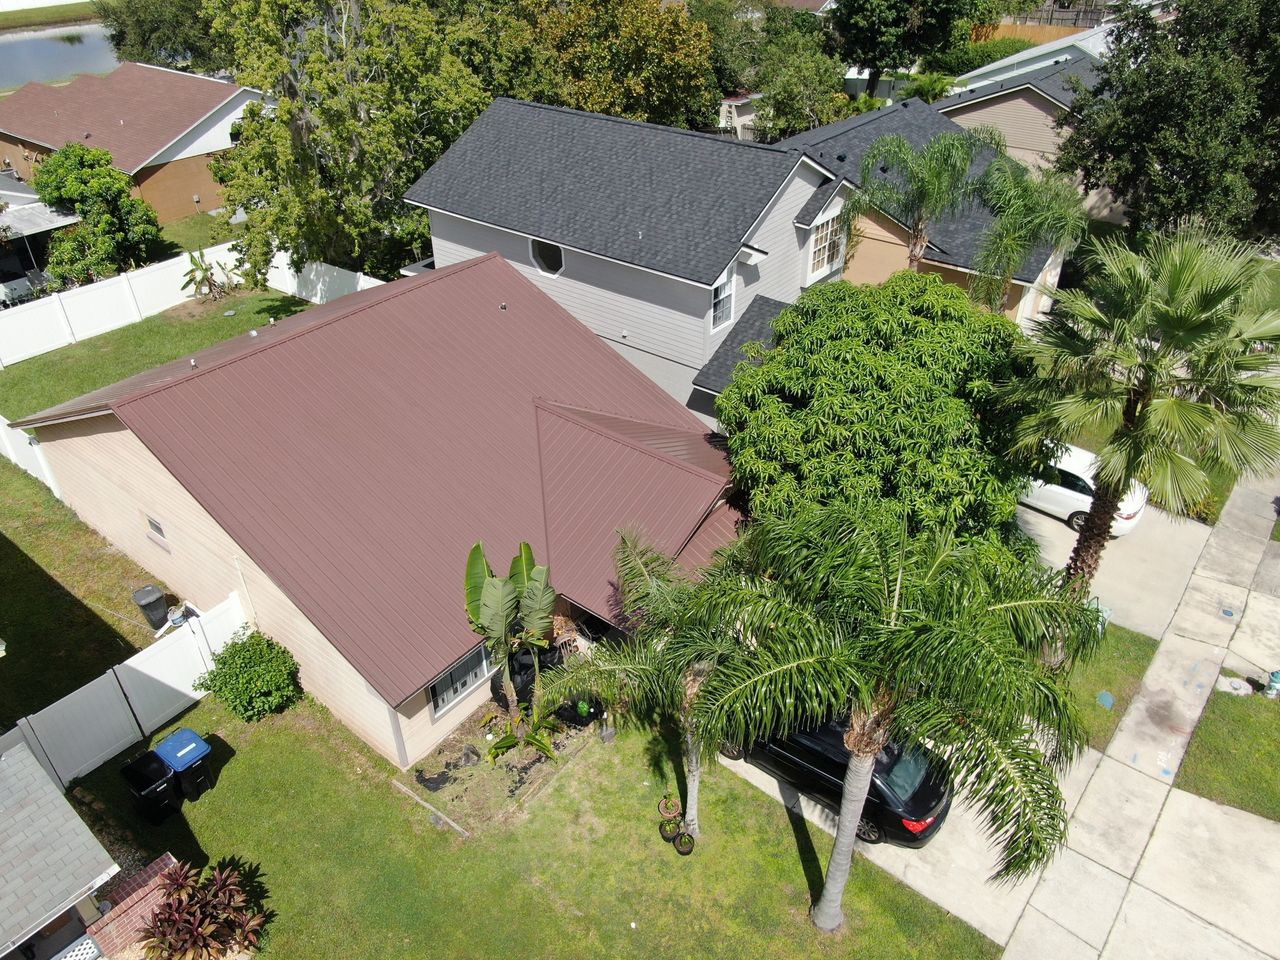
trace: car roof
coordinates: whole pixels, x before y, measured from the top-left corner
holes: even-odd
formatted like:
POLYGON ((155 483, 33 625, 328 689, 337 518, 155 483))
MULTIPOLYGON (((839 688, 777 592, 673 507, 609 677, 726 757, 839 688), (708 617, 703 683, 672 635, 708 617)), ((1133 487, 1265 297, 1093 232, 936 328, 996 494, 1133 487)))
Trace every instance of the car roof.
POLYGON ((1055 459, 1054 465, 1059 468, 1079 475, 1091 481, 1094 477, 1097 454, 1076 446, 1067 444, 1061 455, 1055 459))

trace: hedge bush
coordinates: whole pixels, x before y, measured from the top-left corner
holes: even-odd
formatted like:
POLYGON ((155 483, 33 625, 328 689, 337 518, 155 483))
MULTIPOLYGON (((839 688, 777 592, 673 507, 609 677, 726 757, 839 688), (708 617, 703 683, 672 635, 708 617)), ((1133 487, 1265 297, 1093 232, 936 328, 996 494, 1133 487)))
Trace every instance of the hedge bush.
POLYGON ((941 73, 956 77, 1001 59, 1031 48, 1036 45, 1027 39, 1009 37, 976 43, 971 42, 957 46, 929 57, 923 61, 922 66, 925 71, 941 73))
POLYGON ((301 697, 301 689, 297 678, 298 664, 289 651, 262 633, 245 627, 235 635, 222 651, 214 655, 214 669, 196 679, 195 689, 210 692, 238 717, 247 722, 253 722, 270 713, 285 709, 301 697))

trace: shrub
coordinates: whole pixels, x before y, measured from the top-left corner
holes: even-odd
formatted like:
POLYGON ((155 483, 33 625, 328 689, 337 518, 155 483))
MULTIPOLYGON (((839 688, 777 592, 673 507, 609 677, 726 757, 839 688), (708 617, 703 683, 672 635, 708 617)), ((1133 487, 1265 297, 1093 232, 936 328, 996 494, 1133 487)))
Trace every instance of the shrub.
POLYGON ((262 633, 245 627, 214 658, 214 669, 197 679, 195 689, 210 692, 246 723, 255 721, 269 713, 282 710, 299 699, 301 691, 297 678, 298 664, 290 652, 262 633))
POLYGON ((1031 48, 1036 45, 1027 39, 1009 37, 974 43, 972 42, 960 45, 925 58, 922 64, 924 70, 955 76, 959 76, 1001 59, 1031 48))
POLYGON ((146 960, 216 960, 227 955, 256 949, 266 916, 250 904, 238 870, 229 866, 218 866, 207 876, 185 863, 179 863, 162 874, 160 886, 163 898, 142 932, 144 938, 142 946, 146 960))

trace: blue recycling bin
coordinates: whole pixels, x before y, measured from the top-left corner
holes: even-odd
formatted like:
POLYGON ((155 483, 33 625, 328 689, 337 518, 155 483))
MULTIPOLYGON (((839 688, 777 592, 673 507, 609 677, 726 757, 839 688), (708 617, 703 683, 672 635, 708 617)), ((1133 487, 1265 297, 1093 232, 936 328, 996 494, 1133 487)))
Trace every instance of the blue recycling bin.
POLYGON ((213 786, 212 775, 209 763, 212 746, 191 729, 183 727, 168 736, 154 746, 154 752, 174 771, 179 793, 186 800, 195 800, 213 786))

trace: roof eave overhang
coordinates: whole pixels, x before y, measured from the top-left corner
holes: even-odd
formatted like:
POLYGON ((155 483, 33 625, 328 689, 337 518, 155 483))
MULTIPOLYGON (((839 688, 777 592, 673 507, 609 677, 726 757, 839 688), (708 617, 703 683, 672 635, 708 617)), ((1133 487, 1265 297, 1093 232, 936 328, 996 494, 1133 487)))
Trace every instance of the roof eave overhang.
POLYGON ((96 408, 89 411, 72 414, 43 417, 38 414, 10 422, 9 426, 22 429, 35 429, 52 425, 99 417, 113 414, 114 410, 109 406, 101 408, 96 408))

